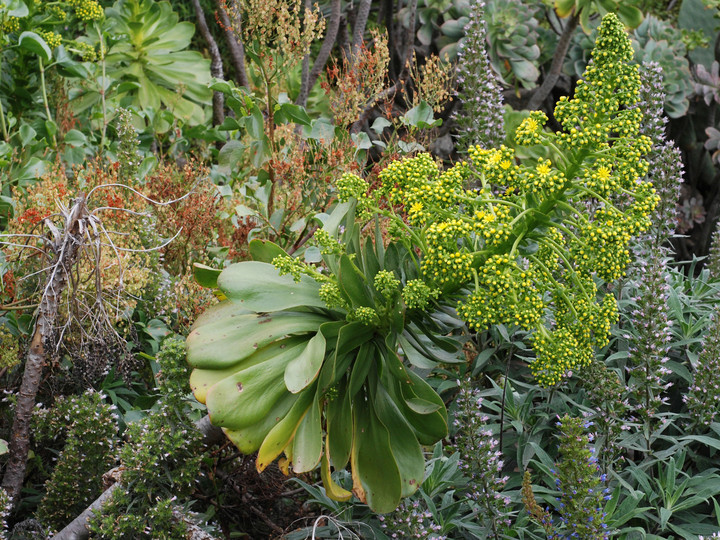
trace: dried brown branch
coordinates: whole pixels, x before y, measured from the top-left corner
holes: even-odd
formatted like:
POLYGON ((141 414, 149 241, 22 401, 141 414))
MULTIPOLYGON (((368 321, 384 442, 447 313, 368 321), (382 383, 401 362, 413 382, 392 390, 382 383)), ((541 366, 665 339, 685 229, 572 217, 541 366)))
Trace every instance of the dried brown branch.
POLYGON ((42 375, 43 367, 47 360, 48 349, 53 343, 53 330, 58 313, 59 301, 68 282, 68 270, 74 266, 84 239, 85 222, 89 217, 85 196, 76 197, 73 205, 65 215, 65 222, 63 234, 50 248, 54 253, 54 262, 50 268, 41 299, 31 343, 27 354, 22 382, 18 392, 15 413, 9 445, 9 457, 2 485, 8 493, 13 507, 17 504, 25 475, 30 444, 30 421, 42 375))

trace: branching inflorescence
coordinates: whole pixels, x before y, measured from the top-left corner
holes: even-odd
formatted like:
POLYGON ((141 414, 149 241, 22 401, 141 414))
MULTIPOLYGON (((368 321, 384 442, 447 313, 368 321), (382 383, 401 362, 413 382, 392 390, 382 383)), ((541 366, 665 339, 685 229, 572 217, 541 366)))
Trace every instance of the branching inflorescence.
MULTIPOLYGON (((629 244, 632 238, 650 227, 649 215, 659 202, 652 184, 643 180, 649 169, 644 156, 652 149, 651 139, 641 133, 642 114, 637 106, 641 84, 637 66, 631 66, 632 48, 620 21, 611 14, 603 20, 592 61, 572 98, 561 97, 554 114, 564 129, 557 134, 542 130, 547 118, 541 111, 533 112, 517 129, 517 143, 524 145, 542 144, 553 150, 552 158, 520 163, 512 150, 502 145, 498 150, 473 147, 469 150, 471 160, 441 172, 428 154, 393 163, 380 173, 381 186, 373 194, 384 215, 394 220, 398 236, 422 251, 421 266, 423 281, 432 290, 449 296, 467 288, 471 292, 457 303, 458 314, 473 328, 480 331, 495 324, 513 325, 531 332, 536 357, 530 367, 541 386, 554 386, 568 373, 591 360, 594 348, 607 344, 610 327, 618 318, 615 297, 601 294, 602 284, 622 277, 630 260, 629 244), (479 186, 475 191, 463 187, 474 182, 479 186)), ((359 199, 361 216, 375 210, 366 194, 368 187, 361 179, 347 174, 339 186, 340 200, 359 199)))

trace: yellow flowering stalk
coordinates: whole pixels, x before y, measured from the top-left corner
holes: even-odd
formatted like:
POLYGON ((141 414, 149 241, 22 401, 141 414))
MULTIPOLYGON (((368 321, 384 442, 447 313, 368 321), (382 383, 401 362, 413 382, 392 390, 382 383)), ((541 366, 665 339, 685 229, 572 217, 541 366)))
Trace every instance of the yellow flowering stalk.
POLYGON ((337 183, 339 202, 331 214, 317 215, 323 229, 314 239, 319 266, 291 256, 274 244, 254 239, 249 248, 253 260, 231 265, 213 278, 223 301, 200 316, 188 338, 188 360, 194 369, 190 382, 197 399, 206 404, 211 418, 243 453, 259 452, 255 467, 260 471, 280 457, 282 469, 303 473, 319 467, 328 497, 347 501, 353 494, 379 513, 392 511, 422 483, 425 467, 422 447, 443 439, 448 433, 447 411, 441 397, 410 366, 430 370, 440 362, 461 362, 461 343, 453 335, 464 326, 446 306, 453 302, 465 323, 477 331, 500 323, 528 331, 536 354, 530 366, 540 386, 552 386, 592 357, 594 347, 604 346, 618 310, 613 296, 601 294, 603 282, 618 279, 628 262, 628 240, 649 226, 648 216, 658 201, 651 184, 644 181, 649 140, 639 134, 638 73, 629 63, 633 50, 616 15, 605 16, 592 61, 573 98, 561 100, 554 114, 564 129, 556 134, 543 131, 544 114, 531 114, 518 131, 518 143, 553 146, 555 158, 519 161, 510 148, 470 148, 470 159, 442 172, 427 153, 394 163, 381 172, 377 190, 356 175, 344 174, 337 183), (333 481, 332 470, 352 468, 352 492, 333 481))
MULTIPOLYGON (((597 284, 621 278, 630 260, 628 245, 632 237, 649 227, 649 215, 659 201, 651 184, 643 180, 649 167, 643 158, 652 142, 638 131, 643 114, 637 106, 640 81, 636 66, 631 66, 632 48, 619 19, 610 13, 603 21, 592 60, 573 97, 560 99, 554 114, 564 129, 556 134, 543 130, 547 117, 543 112, 532 112, 517 129, 516 142, 525 145, 545 144, 555 149, 556 159, 518 161, 512 149, 502 146, 498 149, 469 148, 470 160, 441 172, 428 154, 393 163, 379 175, 383 186, 375 193, 395 209, 382 212, 402 225, 390 228, 399 232, 398 239, 421 249, 421 274, 429 289, 441 291, 448 297, 468 288, 470 292, 458 302, 457 311, 470 327, 479 331, 499 323, 531 331, 536 357, 530 368, 542 386, 554 386, 568 373, 591 360, 593 347, 603 347, 618 313, 613 296, 600 294, 597 284), (474 184, 480 189, 465 189, 474 184)), ((343 180, 342 187, 352 185, 356 197, 369 207, 359 178, 343 180)))

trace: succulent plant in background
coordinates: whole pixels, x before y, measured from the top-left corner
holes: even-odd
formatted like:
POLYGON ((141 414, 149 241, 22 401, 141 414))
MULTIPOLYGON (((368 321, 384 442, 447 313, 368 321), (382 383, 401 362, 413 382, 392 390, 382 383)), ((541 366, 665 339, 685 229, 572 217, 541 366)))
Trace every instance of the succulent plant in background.
POLYGON ((595 26, 592 15, 598 15, 603 18, 607 13, 615 13, 626 27, 633 28, 637 27, 643 19, 643 12, 630 2, 623 0, 555 0, 554 4, 558 16, 562 17, 566 17, 574 14, 580 16, 580 24, 587 35, 595 26))
POLYGON ((709 71, 701 64, 696 66, 694 72, 694 94, 702 97, 705 103, 709 106, 714 102, 720 104, 720 64, 714 60, 709 71))
POLYGON ((539 76, 538 61, 540 57, 540 49, 537 43, 538 35, 538 22, 536 18, 540 6, 518 0, 488 0, 486 7, 487 32, 489 48, 488 52, 495 71, 499 74, 504 82, 511 85, 518 83, 522 86, 528 88, 533 87, 539 76))

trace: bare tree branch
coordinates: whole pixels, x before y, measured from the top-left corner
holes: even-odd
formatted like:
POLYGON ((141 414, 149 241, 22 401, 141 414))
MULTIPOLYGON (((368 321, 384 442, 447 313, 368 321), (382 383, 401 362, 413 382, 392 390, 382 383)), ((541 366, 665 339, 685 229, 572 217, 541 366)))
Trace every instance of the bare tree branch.
MULTIPOLYGON (((215 40, 207 24, 204 12, 199 0, 192 0, 196 15, 199 30, 208 45, 209 53, 211 57, 211 62, 210 71, 212 76, 221 79, 223 78, 223 64, 219 49, 215 40)), ((216 90, 213 94, 213 125, 220 125, 224 120, 224 94, 216 90)))
POLYGON ((539 109, 552 91, 560 76, 564 61, 571 42, 573 34, 579 23, 579 14, 573 14, 566 23, 557 45, 550 69, 542 84, 532 96, 527 105, 527 109, 532 110, 539 109))
POLYGON ((351 64, 354 64, 357 55, 364 41, 365 30, 371 7, 371 0, 360 0, 353 29, 353 37, 351 47, 351 54, 350 56, 351 64))
POLYGON ((250 86, 245 66, 245 60, 244 47, 240 37, 242 20, 236 7, 236 13, 234 17, 235 21, 231 21, 228 13, 225 8, 226 4, 223 0, 216 0, 218 22, 223 29, 230 52, 230 59, 236 73, 236 80, 239 85, 246 87, 250 86))
POLYGON ((341 0, 332 0, 330 18, 327 24, 327 31, 320 50, 309 73, 307 80, 303 79, 303 83, 296 103, 302 106, 306 105, 309 94, 326 65, 328 59, 337 39, 341 16, 341 0))

